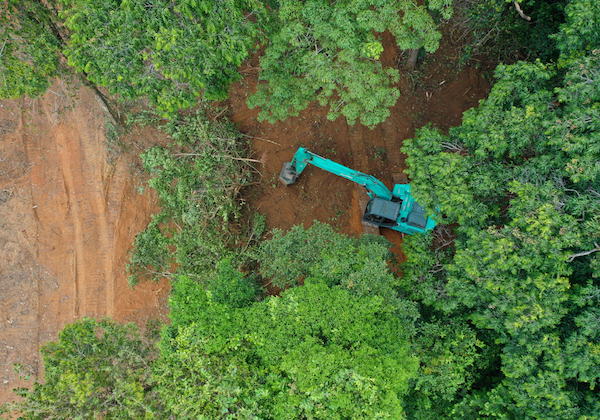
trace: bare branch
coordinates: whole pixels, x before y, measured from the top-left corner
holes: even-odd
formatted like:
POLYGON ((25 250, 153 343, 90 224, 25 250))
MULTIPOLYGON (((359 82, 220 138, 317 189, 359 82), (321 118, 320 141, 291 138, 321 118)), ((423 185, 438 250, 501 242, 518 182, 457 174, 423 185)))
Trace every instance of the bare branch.
POLYGON ((442 142, 441 145, 445 148, 454 152, 461 153, 466 153, 467 151, 464 145, 447 142, 442 142))
POLYGON ((526 15, 525 14, 521 8, 517 0, 514 0, 514 4, 517 11, 520 16, 524 19, 528 21, 531 21, 531 17, 526 15))
POLYGON ((274 141, 267 139, 258 137, 245 134, 242 133, 242 136, 249 138, 263 141, 271 143, 276 145, 280 146, 282 145, 274 141))
POLYGON ((594 241, 595 248, 591 250, 585 251, 579 253, 573 254, 568 257, 569 258, 567 262, 572 262, 575 258, 588 255, 595 252, 600 251, 600 245, 599 245, 595 242, 594 241))

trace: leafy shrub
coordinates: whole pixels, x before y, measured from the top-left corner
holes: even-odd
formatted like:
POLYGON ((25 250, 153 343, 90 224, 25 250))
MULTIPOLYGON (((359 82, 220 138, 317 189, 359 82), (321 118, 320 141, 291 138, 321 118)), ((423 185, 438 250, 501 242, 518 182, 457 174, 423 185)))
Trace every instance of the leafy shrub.
POLYGON ((160 199, 161 213, 155 216, 147 229, 136 236, 136 241, 128 267, 130 285, 135 285, 138 281, 148 279, 156 280, 165 276, 169 278, 174 271, 197 278, 205 270, 213 270, 217 262, 233 253, 231 248, 237 237, 232 231, 231 224, 240 217, 241 208, 238 191, 252 179, 251 167, 247 164, 245 143, 240 140, 241 136, 229 122, 210 121, 203 113, 188 118, 173 120, 164 127, 174 141, 169 147, 153 147, 141 155, 145 169, 152 175, 148 185, 156 191, 160 199))
POLYGON ((385 238, 371 235, 364 235, 359 238, 350 237, 337 232, 329 225, 317 221, 307 230, 302 225, 293 227, 286 233, 274 228, 272 238, 261 243, 258 258, 263 276, 271 280, 276 287, 283 288, 297 285, 299 280, 307 276, 315 276, 325 279, 329 285, 340 285, 360 294, 387 294, 382 292, 382 288, 389 288, 396 283, 394 278, 387 270, 387 261, 391 259, 390 244, 385 238))
POLYGON ((256 301, 260 294, 260 289, 251 276, 247 278, 232 266, 230 260, 224 260, 218 263, 216 270, 205 273, 203 277, 195 280, 181 274, 171 281, 171 291, 169 299, 172 325, 187 325, 198 321, 200 314, 206 311, 207 306, 216 304, 228 308, 240 308, 249 306, 256 301))
POLYGON ((208 279, 207 289, 211 300, 215 302, 229 306, 233 308, 239 308, 249 306, 255 301, 260 289, 252 276, 246 277, 232 266, 230 259, 226 259, 219 262, 217 268, 216 273, 208 279))

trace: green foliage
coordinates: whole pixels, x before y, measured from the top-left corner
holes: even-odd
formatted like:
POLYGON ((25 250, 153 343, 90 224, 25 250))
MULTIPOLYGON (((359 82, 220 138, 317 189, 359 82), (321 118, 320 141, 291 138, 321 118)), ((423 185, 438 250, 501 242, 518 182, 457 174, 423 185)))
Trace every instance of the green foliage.
POLYGON ((154 380, 158 387, 158 393, 171 414, 177 418, 212 419, 241 419, 266 418, 263 403, 269 395, 263 388, 258 377, 259 371, 252 365, 250 352, 245 345, 229 346, 216 352, 206 343, 211 339, 202 334, 193 326, 178 329, 175 338, 169 338, 168 351, 163 351, 161 357, 154 366, 154 380))
POLYGON ((367 235, 356 238, 341 235, 327 224, 316 222, 308 229, 295 225, 287 234, 275 228, 271 239, 261 243, 258 258, 263 276, 270 279, 275 286, 281 288, 297 285, 302 278, 309 276, 323 278, 331 286, 338 285, 360 295, 376 295, 392 297, 396 295, 393 289, 397 279, 387 270, 387 261, 391 259, 390 244, 385 238, 367 235))
POLYGON ((204 312, 209 304, 210 300, 202 283, 185 276, 181 275, 171 281, 171 289, 169 299, 170 314, 171 324, 175 327, 182 325, 188 326, 197 320, 199 314, 204 312))
POLYGON ((249 306, 254 302, 259 290, 253 278, 245 278, 244 275, 233 267, 230 260, 224 260, 218 263, 216 276, 210 277, 207 284, 209 295, 211 300, 217 303, 227 305, 233 308, 239 308, 249 306))
POLYGON ((56 26, 56 12, 53 1, 48 3, 48 7, 39 1, 31 0, 1 0, 0 5, 0 98, 15 98, 25 95, 35 97, 45 93, 50 84, 50 79, 59 73, 59 56, 61 45, 61 39, 56 26))
POLYGON ((165 128, 174 141, 168 148, 153 147, 141 155, 145 169, 152 175, 148 185, 158 193, 162 212, 155 216, 147 229, 136 236, 135 246, 128 267, 130 285, 149 278, 155 280, 165 276, 170 276, 174 269, 179 273, 196 278, 206 269, 213 269, 219 260, 233 254, 232 247, 237 240, 229 225, 240 217, 239 189, 251 180, 251 170, 243 156, 246 152, 244 143, 240 141, 240 135, 230 123, 211 120, 200 114, 181 120, 172 120, 165 128))
POLYGON ((385 303, 381 297, 356 296, 341 288, 329 288, 323 280, 307 279, 304 287, 295 288, 246 308, 223 310, 223 306, 215 302, 205 305, 203 311, 197 312, 196 322, 164 335, 162 356, 156 364, 155 377, 162 397, 174 414, 187 417, 196 417, 202 413, 209 418, 251 418, 257 416, 267 419, 325 418, 330 419, 357 418, 402 418, 402 396, 406 393, 409 379, 416 373, 417 361, 410 355, 408 341, 413 331, 415 312, 408 304, 403 311, 385 303))
POLYGON ((175 326, 182 325, 186 326, 195 322, 200 314, 206 311, 206 307, 210 305, 217 305, 227 308, 241 308, 249 306, 256 301, 259 294, 259 289, 251 277, 247 278, 233 267, 230 260, 224 260, 218 263, 216 270, 204 273, 203 277, 198 280, 193 280, 188 277, 181 275, 171 281, 171 291, 169 299, 169 304, 171 312, 171 325, 175 326))
MULTIPOLYGON (((403 275, 399 280, 399 286, 411 299, 422 302, 426 305, 431 306, 440 311, 447 311, 455 306, 456 302, 447 295, 445 286, 447 282, 447 271, 445 266, 451 262, 455 252, 452 247, 443 247, 438 244, 434 244, 434 235, 411 235, 404 238, 402 248, 407 257, 407 261, 402 264, 403 275)), ((441 231, 439 226, 434 233, 441 231)))
POLYGON ((145 345, 133 324, 121 325, 109 320, 98 321, 88 318, 83 319, 68 325, 59 333, 58 341, 45 344, 41 349, 44 365, 44 383, 36 382, 31 389, 20 389, 17 394, 26 398, 12 407, 20 412, 23 419, 96 418, 146 418, 159 417, 162 410, 159 402, 152 393, 148 392, 151 386, 148 364, 155 358, 153 347, 145 345))
POLYGON ((434 319, 419 326, 418 334, 414 341, 414 346, 421 363, 419 374, 413 380, 409 397, 407 397, 409 418, 420 419, 429 419, 435 416, 443 416, 466 392, 470 390, 474 380, 473 372, 477 361, 481 356, 479 350, 485 345, 477 339, 475 331, 464 322, 457 320, 452 320, 443 322, 434 319))
POLYGON ((561 25, 559 34, 554 35, 558 42, 558 46, 565 55, 572 55, 578 57, 600 46, 600 5, 594 1, 570 1, 565 8, 565 14, 567 18, 567 22, 561 25))
POLYGON ((564 23, 567 0, 525 0, 518 2, 524 13, 532 19, 527 21, 519 15, 512 0, 477 0, 462 3, 457 8, 457 14, 462 15, 465 21, 459 30, 467 32, 471 42, 464 47, 465 58, 470 58, 472 54, 479 54, 495 58, 500 61, 514 62, 521 59, 532 60, 539 58, 545 61, 554 61, 557 57, 556 42, 553 36, 558 30, 560 25, 564 23))
POLYGON ((52 77, 57 75, 60 62, 66 57, 68 64, 95 84, 104 86, 124 100, 147 97, 162 115, 174 115, 177 110, 193 106, 200 95, 209 100, 226 98, 229 84, 240 79, 238 67, 250 54, 268 17, 261 0, 228 0, 216 2, 208 0, 189 0, 174 2, 167 0, 130 0, 124 1, 110 0, 99 2, 91 0, 53 0, 45 2, 34 0, 3 0, 0 4, 0 97, 36 96, 45 92, 52 77))
POLYGON ((425 127, 417 132, 416 138, 404 141, 404 149, 409 151, 407 161, 409 167, 406 172, 418 182, 411 183, 411 193, 420 204, 425 207, 430 214, 435 214, 436 219, 443 223, 450 223, 457 221, 464 223, 476 223, 487 216, 484 204, 475 197, 470 180, 472 176, 469 171, 468 160, 455 153, 444 152, 445 145, 450 148, 455 147, 452 143, 446 140, 440 132, 429 127, 425 127), (443 214, 439 214, 438 206, 443 209, 443 214), (419 182, 423 179, 429 182, 419 182))
POLYGON ((147 228, 136 235, 134 245, 134 251, 130 253, 127 265, 127 270, 130 275, 129 280, 130 285, 136 285, 140 280, 140 276, 146 275, 153 279, 159 279, 170 275, 173 257, 169 248, 171 241, 169 237, 165 235, 160 227, 160 218, 153 214, 152 219, 147 228))
POLYGON ((597 239, 599 235, 598 170, 600 120, 598 116, 600 93, 596 82, 600 70, 598 38, 580 38, 593 25, 581 18, 586 2, 574 1, 567 7, 569 19, 558 37, 561 50, 560 68, 539 62, 500 66, 496 70, 497 81, 488 99, 477 108, 465 113, 462 126, 455 128, 447 136, 427 127, 405 144, 415 198, 432 207, 440 203, 445 223, 455 223, 453 244, 444 251, 431 240, 410 237, 405 251, 410 254, 401 287, 425 304, 453 319, 468 319, 481 334, 493 333, 496 346, 500 346, 501 364, 496 371, 484 371, 498 380, 486 383, 476 372, 473 380, 485 385, 447 411, 454 418, 476 417, 533 419, 576 418, 597 418, 596 410, 600 402, 594 390, 598 380, 596 320, 597 290, 597 239))
POLYGON ((62 16, 65 25, 71 32, 70 41, 65 51, 69 63, 95 83, 108 87, 111 92, 118 94, 126 100, 146 95, 160 112, 166 115, 173 115, 178 109, 191 107, 200 95, 209 100, 226 98, 228 85, 241 77, 236 69, 248 56, 255 43, 263 13, 262 3, 258 1, 229 0, 216 2, 207 0, 190 0, 174 2, 166 0, 154 0, 149 2, 138 0, 119 1, 63 0, 62 16), (249 18, 258 15, 258 21, 249 18))
POLYGON ((260 78, 267 83, 259 85, 257 93, 248 99, 249 108, 260 107, 259 120, 267 119, 271 123, 297 115, 312 101, 317 100, 321 106, 329 106, 328 119, 334 120, 343 114, 351 126, 358 120, 366 126, 373 127, 389 117, 389 108, 395 104, 400 93, 393 85, 399 81, 399 70, 389 68, 385 69, 378 60, 383 48, 375 34, 388 30, 394 35, 399 49, 423 48, 429 52, 435 51, 438 47, 441 36, 428 10, 440 12, 447 19, 452 13, 452 1, 427 1, 425 7, 412 2, 346 0, 334 3, 324 0, 297 1, 285 0, 280 2, 278 13, 279 23, 273 28, 265 54, 260 60, 261 68, 260 78))

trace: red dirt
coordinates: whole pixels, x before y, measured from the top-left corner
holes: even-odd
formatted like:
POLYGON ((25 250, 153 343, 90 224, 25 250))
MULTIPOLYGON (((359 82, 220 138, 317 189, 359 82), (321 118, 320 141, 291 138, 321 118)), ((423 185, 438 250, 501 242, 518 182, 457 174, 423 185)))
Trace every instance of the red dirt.
MULTIPOLYGON (((252 137, 252 148, 257 159, 263 162, 263 182, 261 188, 253 190, 249 198, 252 207, 267 216, 267 226, 288 229, 299 222, 309 227, 313 220, 325 221, 347 234, 359 236, 362 232, 357 190, 349 181, 313 167, 307 168, 295 185, 287 187, 278 182, 278 176, 284 162, 291 160, 297 148, 303 146, 315 153, 376 177, 392 188, 392 173, 403 171, 407 166, 401 148, 404 140, 413 137, 416 130, 429 122, 446 132, 450 127, 460 125, 463 111, 478 105, 479 100, 485 98, 491 86, 483 76, 483 70, 469 65, 459 69, 457 47, 445 42, 435 54, 427 56, 424 62, 419 64, 417 73, 409 73, 401 70, 402 77, 398 85, 401 95, 387 120, 372 130, 358 124, 347 126, 344 117, 332 122, 326 119, 327 110, 314 104, 299 115, 274 125, 256 120, 258 109, 249 110, 245 104, 248 92, 255 92, 258 81, 258 59, 243 68, 244 79, 231 88, 229 102, 232 111, 230 116, 242 132, 252 137)), ((405 59, 393 45, 390 34, 384 33, 383 40, 386 47, 381 58, 382 64, 403 69, 405 59)), ((384 228, 381 233, 392 242, 401 262, 405 258, 401 251, 402 234, 384 228)))
MULTIPOLYGON (((143 327, 149 319, 166 319, 168 284, 144 283, 132 290, 128 287, 124 272, 127 255, 136 234, 145 227, 158 204, 152 194, 138 194, 144 178, 135 155, 150 144, 164 143, 165 137, 156 129, 142 129, 130 134, 125 140, 132 150, 118 155, 107 151, 105 129, 106 117, 91 93, 85 89, 75 91, 74 99, 61 81, 42 100, 0 101, 0 300, 0 403, 13 398, 12 388, 25 384, 12 369, 13 363, 20 363, 35 377, 41 370, 38 349, 44 342, 55 339, 59 330, 67 323, 85 316, 111 316, 122 322, 134 321, 143 327)), ((231 110, 230 116, 242 132, 251 137, 254 156, 263 163, 261 184, 244 192, 250 207, 266 215, 268 227, 287 229, 296 224, 310 225, 314 220, 326 221, 346 234, 359 235, 361 231, 357 189, 350 182, 315 168, 308 168, 294 186, 286 187, 279 183, 278 176, 283 163, 290 160, 299 146, 358 170, 374 175, 390 186, 392 173, 401 171, 406 167, 401 148, 403 140, 413 136, 416 129, 429 122, 445 130, 460 123, 462 113, 487 95, 490 86, 479 69, 467 66, 457 71, 457 63, 448 57, 457 55, 450 46, 444 44, 436 54, 428 56, 415 74, 404 73, 399 86, 401 97, 387 121, 373 130, 357 125, 350 127, 342 119, 332 122, 325 118, 326 110, 313 106, 288 121, 272 125, 255 121, 259 110, 249 110, 245 104, 247 92, 254 92, 257 81, 257 61, 243 69, 244 79, 233 86, 227 104, 231 110)), ((384 65, 404 66, 388 35, 384 35, 387 46, 382 59, 384 65)), ((401 260, 402 234, 385 230, 383 234, 394 243, 401 260)))
POLYGON ((165 316, 167 312, 163 301, 168 289, 164 284, 145 284, 133 291, 128 287, 124 273, 128 250, 137 232, 145 227, 152 213, 157 210, 156 199, 150 195, 140 196, 136 189, 141 182, 132 171, 133 160, 125 155, 109 157, 105 143, 105 116, 91 93, 85 89, 78 90, 74 101, 62 83, 58 82, 43 99, 32 101, 3 101, 0 110, 3 133, 0 154, 0 251, 3 257, 0 267, 0 286, 2 290, 0 322, 0 402, 12 399, 11 388, 25 384, 13 370, 13 363, 21 363, 26 373, 39 374, 41 366, 38 350, 41 343, 55 339, 59 330, 66 324, 82 317, 98 317, 111 316, 120 321, 135 321, 143 324, 149 319, 165 316))

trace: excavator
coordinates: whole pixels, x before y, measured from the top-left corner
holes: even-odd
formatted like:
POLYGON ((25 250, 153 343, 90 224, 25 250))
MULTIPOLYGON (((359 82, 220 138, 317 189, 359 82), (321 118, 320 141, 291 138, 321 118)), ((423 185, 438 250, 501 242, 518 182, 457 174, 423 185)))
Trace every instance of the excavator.
POLYGON ((395 184, 391 192, 382 182, 374 177, 355 170, 310 152, 306 148, 300 147, 296 152, 291 162, 285 162, 281 171, 279 179, 286 186, 293 185, 309 163, 310 164, 356 183, 366 188, 369 200, 362 218, 363 222, 374 226, 387 228, 408 234, 424 233, 433 229, 437 222, 428 215, 424 208, 417 203, 411 195, 410 184, 395 184))

